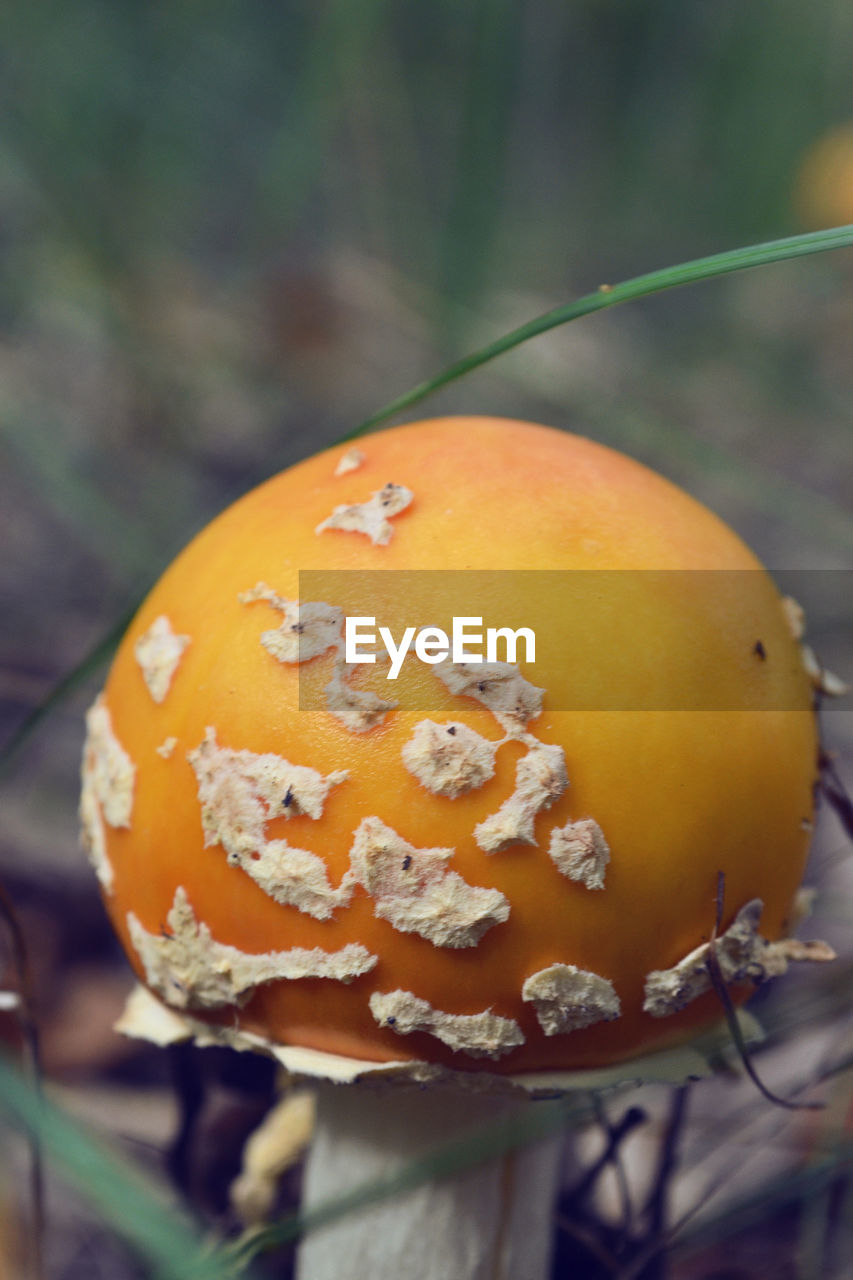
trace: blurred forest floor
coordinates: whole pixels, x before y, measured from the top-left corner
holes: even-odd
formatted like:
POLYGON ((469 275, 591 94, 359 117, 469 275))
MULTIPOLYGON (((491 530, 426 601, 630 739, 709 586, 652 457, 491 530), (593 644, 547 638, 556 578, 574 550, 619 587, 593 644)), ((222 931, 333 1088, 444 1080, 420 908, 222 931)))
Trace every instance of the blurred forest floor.
MULTIPOLYGON (((51 1, 3 6, 0 32, 0 746, 105 637, 192 534, 248 487, 343 435, 374 410, 453 359, 556 304, 657 266, 818 225, 853 221, 853 137, 821 166, 815 146, 853 119, 853 11, 840 0, 768 0, 742 7, 500 1, 264 5, 51 1)), ((407 418, 473 411, 547 422, 621 448, 683 485, 733 525, 772 569, 796 571, 818 615, 821 659, 848 681, 853 677, 853 442, 853 253, 844 251, 699 286, 579 321, 446 388, 407 418)), ((33 966, 46 1072, 61 1103, 167 1180, 165 1153, 203 1223, 232 1229, 227 1193, 245 1139, 274 1096, 272 1069, 209 1050, 202 1065, 119 1038, 111 1029, 131 982, 77 842, 76 807, 83 713, 104 674, 101 667, 47 713, 0 778, 0 878, 14 902, 33 966), (202 1075, 205 1105, 191 1143, 178 1146, 180 1114, 202 1075)), ((847 1276, 853 1249, 853 1197, 849 1175, 853 1104, 848 1071, 826 1081, 822 1113, 775 1111, 741 1081, 725 1078, 692 1090, 667 1191, 673 1221, 718 1189, 670 1248, 673 1280, 814 1280, 847 1276)), ((840 824, 824 813, 808 879, 819 888, 812 928, 841 952, 839 968, 789 979, 757 1002, 774 1044, 759 1065, 783 1094, 850 1055, 851 865, 840 824)), ((145 1275, 107 1228, 51 1175, 45 1245, 49 1280, 145 1275)), ((619 1144, 639 1205, 672 1109, 666 1089, 640 1096, 649 1118, 619 1144)), ((0 1175, 0 1228, 19 1252, 26 1214, 25 1153, 4 1133, 10 1157, 0 1175)), ((612 1169, 584 1210, 602 1242, 632 1228, 612 1169)), ((853 790, 853 715, 849 699, 824 714, 826 744, 853 790)), ((583 1247, 563 1224, 554 1275, 583 1247)), ((9 950, 0 950, 0 988, 16 985, 9 950)), ((0 1012, 0 1039, 18 1045, 13 1015, 0 1012)), ((616 1275, 587 1251, 580 1274, 616 1275)), ((281 1204, 295 1204, 297 1173, 285 1181, 281 1204)), ((606 1125, 585 1139, 594 1162, 606 1125)))

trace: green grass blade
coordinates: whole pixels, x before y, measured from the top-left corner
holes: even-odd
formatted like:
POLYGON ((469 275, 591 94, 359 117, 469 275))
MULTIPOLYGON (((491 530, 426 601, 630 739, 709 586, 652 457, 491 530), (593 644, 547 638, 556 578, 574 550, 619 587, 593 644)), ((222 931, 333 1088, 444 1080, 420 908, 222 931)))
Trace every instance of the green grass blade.
POLYGON ((221 1257, 211 1255, 191 1227, 170 1207, 153 1182, 84 1131, 59 1108, 42 1099, 7 1060, 0 1057, 0 1112, 38 1137, 45 1154, 59 1167, 65 1177, 87 1198, 100 1215, 135 1252, 147 1260, 158 1280, 223 1280, 233 1272, 221 1257))
POLYGON ((626 302, 675 288, 740 271, 835 249, 853 247, 853 223, 842 226, 731 250, 650 272, 615 285, 603 285, 593 293, 542 314, 456 362, 434 377, 417 385, 366 419, 343 439, 350 439, 363 434, 382 422, 428 397, 454 381, 537 336, 583 316, 626 302))
POLYGON ((43 699, 27 716, 0 751, 0 780, 43 720, 59 706, 109 659, 141 602, 137 600, 118 618, 75 666, 52 687, 43 699))

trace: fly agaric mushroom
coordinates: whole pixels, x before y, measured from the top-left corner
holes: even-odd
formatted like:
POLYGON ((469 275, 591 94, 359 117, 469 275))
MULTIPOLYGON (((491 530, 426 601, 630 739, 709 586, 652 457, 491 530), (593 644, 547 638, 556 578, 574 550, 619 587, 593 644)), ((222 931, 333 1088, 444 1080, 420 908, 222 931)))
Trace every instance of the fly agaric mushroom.
MULTIPOLYGON (((321 1090, 317 1145, 308 1170, 309 1201, 399 1162, 485 1109, 522 1107, 523 1088, 554 1087, 558 1073, 617 1065, 688 1040, 721 1016, 708 965, 718 876, 725 876, 725 911, 714 955, 736 1003, 761 979, 819 951, 785 941, 809 844, 818 746, 812 692, 790 608, 739 538, 692 498, 641 465, 585 439, 527 423, 450 417, 373 434, 358 451, 330 450, 277 476, 235 504, 199 535, 159 581, 131 626, 88 721, 81 806, 85 841, 114 924, 149 998, 124 1024, 135 1033, 267 1049, 295 1071, 339 1082, 321 1090), (535 570, 542 661, 463 661, 442 652, 434 626, 441 601, 480 574, 497 617, 530 582, 535 570), (391 682, 384 664, 347 662, 345 618, 374 614, 371 597, 424 638, 391 682), (299 597, 310 570, 329 591, 299 597)), ((514 1276, 542 1277, 557 1155, 552 1142, 511 1183, 492 1166, 448 1188, 416 1192, 307 1240, 301 1276, 478 1276, 498 1248, 514 1276)))

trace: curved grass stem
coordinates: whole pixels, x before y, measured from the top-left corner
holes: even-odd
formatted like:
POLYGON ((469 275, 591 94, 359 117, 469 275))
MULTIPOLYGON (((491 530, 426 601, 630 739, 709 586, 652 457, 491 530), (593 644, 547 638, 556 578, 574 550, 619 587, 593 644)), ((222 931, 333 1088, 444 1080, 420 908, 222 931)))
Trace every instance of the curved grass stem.
POLYGON ((830 250, 853 247, 853 223, 727 251, 647 273, 614 285, 605 285, 573 302, 548 311, 452 364, 432 378, 420 383, 367 418, 342 440, 355 438, 404 410, 420 402, 449 384, 535 337, 576 319, 619 304, 716 277, 830 250))

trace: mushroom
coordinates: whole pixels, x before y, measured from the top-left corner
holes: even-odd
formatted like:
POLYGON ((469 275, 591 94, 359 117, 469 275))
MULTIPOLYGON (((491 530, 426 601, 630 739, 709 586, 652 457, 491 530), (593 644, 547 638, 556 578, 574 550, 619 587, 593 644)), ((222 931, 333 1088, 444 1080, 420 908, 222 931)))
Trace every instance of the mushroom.
MULTIPOLYGON (((179 1035, 273 1052, 296 1073, 322 1078, 317 1138, 307 1171, 307 1205, 399 1164, 478 1117, 526 1115, 528 1093, 565 1086, 603 1068, 637 1075, 636 1059, 690 1041, 721 1016, 708 968, 718 877, 724 876, 726 904, 715 955, 736 1004, 762 979, 815 952, 784 941, 810 838, 818 745, 810 676, 775 585, 739 538, 699 503, 642 465, 585 439, 545 427, 488 418, 446 418, 387 430, 365 439, 356 470, 333 449, 278 475, 236 503, 191 542, 138 611, 89 720, 81 805, 85 846, 99 875, 107 909, 144 988, 124 1027, 157 1040, 179 1035), (482 618, 508 645, 502 658, 440 652, 435 634, 453 618, 482 618), (138 654, 152 631, 173 637, 168 685, 153 696, 138 654), (346 618, 376 619, 375 662, 347 660, 346 618), (377 639, 384 618, 388 635, 424 634, 392 682, 377 639), (507 643, 524 624, 536 634, 536 659, 507 643)), ((518 1156, 513 1176, 501 1163, 404 1195, 307 1238, 300 1277, 481 1276, 499 1254, 507 1275, 543 1277, 560 1144, 551 1140, 518 1156)))

